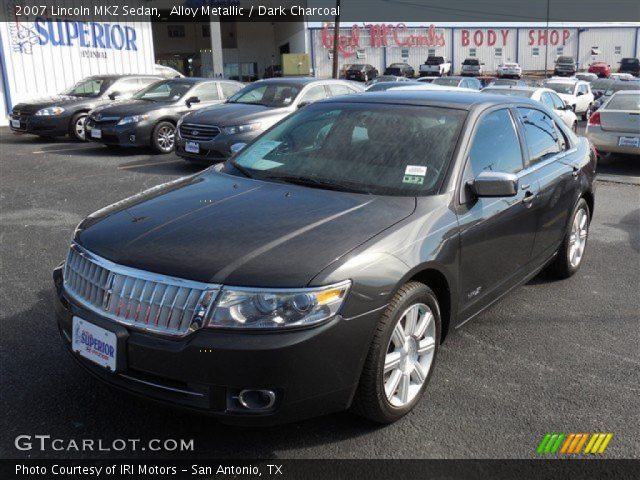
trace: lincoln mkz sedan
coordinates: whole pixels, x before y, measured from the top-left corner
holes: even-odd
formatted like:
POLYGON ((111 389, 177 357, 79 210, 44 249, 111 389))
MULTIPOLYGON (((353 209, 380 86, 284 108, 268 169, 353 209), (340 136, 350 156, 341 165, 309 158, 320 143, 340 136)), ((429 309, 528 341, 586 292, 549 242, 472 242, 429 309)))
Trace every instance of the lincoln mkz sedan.
POLYGON ((222 165, 153 188, 95 212, 78 225, 65 262, 54 269, 55 304, 62 340, 83 367, 110 385, 154 399, 209 413, 228 422, 272 424, 349 409, 382 424, 396 421, 414 408, 424 394, 445 336, 545 267, 560 277, 571 277, 583 263, 594 202, 595 152, 587 140, 576 136, 552 110, 530 99, 474 93, 394 90, 364 95, 346 95, 315 103, 280 121, 222 165))

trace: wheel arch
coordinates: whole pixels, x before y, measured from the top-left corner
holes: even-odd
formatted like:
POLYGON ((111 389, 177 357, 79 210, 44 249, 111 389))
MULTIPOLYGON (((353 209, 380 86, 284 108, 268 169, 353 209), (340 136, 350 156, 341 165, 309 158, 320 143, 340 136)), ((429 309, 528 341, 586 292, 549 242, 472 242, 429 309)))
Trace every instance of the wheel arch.
POLYGON ((584 198, 586 202, 589 209, 589 213, 590 219, 593 219, 594 210, 595 206, 595 200, 594 193, 590 190, 586 190, 581 196, 581 198, 584 198))
POLYGON ((441 322, 441 335, 440 342, 442 343, 446 337, 453 319, 453 309, 455 293, 452 287, 452 283, 443 270, 434 265, 430 264, 422 267, 412 272, 404 283, 411 281, 416 281, 427 285, 435 294, 440 308, 441 322))

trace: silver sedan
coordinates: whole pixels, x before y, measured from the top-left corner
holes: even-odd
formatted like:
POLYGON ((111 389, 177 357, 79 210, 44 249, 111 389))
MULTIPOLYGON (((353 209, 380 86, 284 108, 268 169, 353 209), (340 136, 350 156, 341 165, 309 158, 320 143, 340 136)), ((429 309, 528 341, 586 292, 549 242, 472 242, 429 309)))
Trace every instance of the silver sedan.
POLYGON ((586 130, 586 135, 598 151, 604 153, 619 153, 640 155, 640 90, 622 90, 617 92, 598 110, 591 115, 586 130))

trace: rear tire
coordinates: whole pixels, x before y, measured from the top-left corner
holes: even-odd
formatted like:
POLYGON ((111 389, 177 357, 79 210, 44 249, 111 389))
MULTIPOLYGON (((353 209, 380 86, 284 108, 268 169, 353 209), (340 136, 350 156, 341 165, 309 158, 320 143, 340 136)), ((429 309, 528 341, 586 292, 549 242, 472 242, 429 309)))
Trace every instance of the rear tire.
POLYGON ((583 197, 577 203, 572 213, 563 242, 556 257, 549 266, 548 271, 553 275, 561 279, 568 278, 576 273, 579 269, 584 258, 588 237, 588 230, 591 218, 589 208, 583 197))
POLYGON ((591 111, 593 106, 594 105, 590 104, 582 115, 582 120, 584 121, 588 121, 591 115, 591 111))
POLYGON ((86 141, 84 126, 87 116, 87 112, 79 112, 73 116, 70 122, 69 127, 69 136, 74 140, 84 142, 82 141, 86 141))
POLYGON ((163 154, 167 154, 171 152, 175 149, 175 127, 172 123, 165 121, 160 121, 154 128, 151 137, 151 145, 155 152, 163 154))
POLYGON ((424 393, 434 367, 438 349, 441 329, 440 312, 437 299, 432 290, 422 283, 412 281, 402 286, 393 298, 382 315, 375 331, 352 406, 352 412, 378 423, 387 424, 397 421, 413 409, 424 393))

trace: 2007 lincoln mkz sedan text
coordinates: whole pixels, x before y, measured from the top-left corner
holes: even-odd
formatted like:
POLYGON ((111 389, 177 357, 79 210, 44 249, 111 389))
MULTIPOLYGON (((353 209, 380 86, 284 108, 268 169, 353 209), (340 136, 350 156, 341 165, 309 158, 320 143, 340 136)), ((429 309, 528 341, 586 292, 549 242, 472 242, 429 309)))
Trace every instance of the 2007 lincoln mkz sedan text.
POLYGON ((362 95, 347 95, 309 105, 275 125, 221 166, 150 189, 92 214, 77 227, 66 261, 55 269, 56 307, 62 339, 82 366, 107 383, 147 397, 211 413, 228 422, 269 424, 349 409, 378 422, 393 422, 409 412, 423 396, 444 337, 511 289, 547 267, 563 278, 575 274, 583 261, 594 200, 595 152, 586 139, 575 136, 552 111, 530 99, 461 92, 392 91, 362 95))

